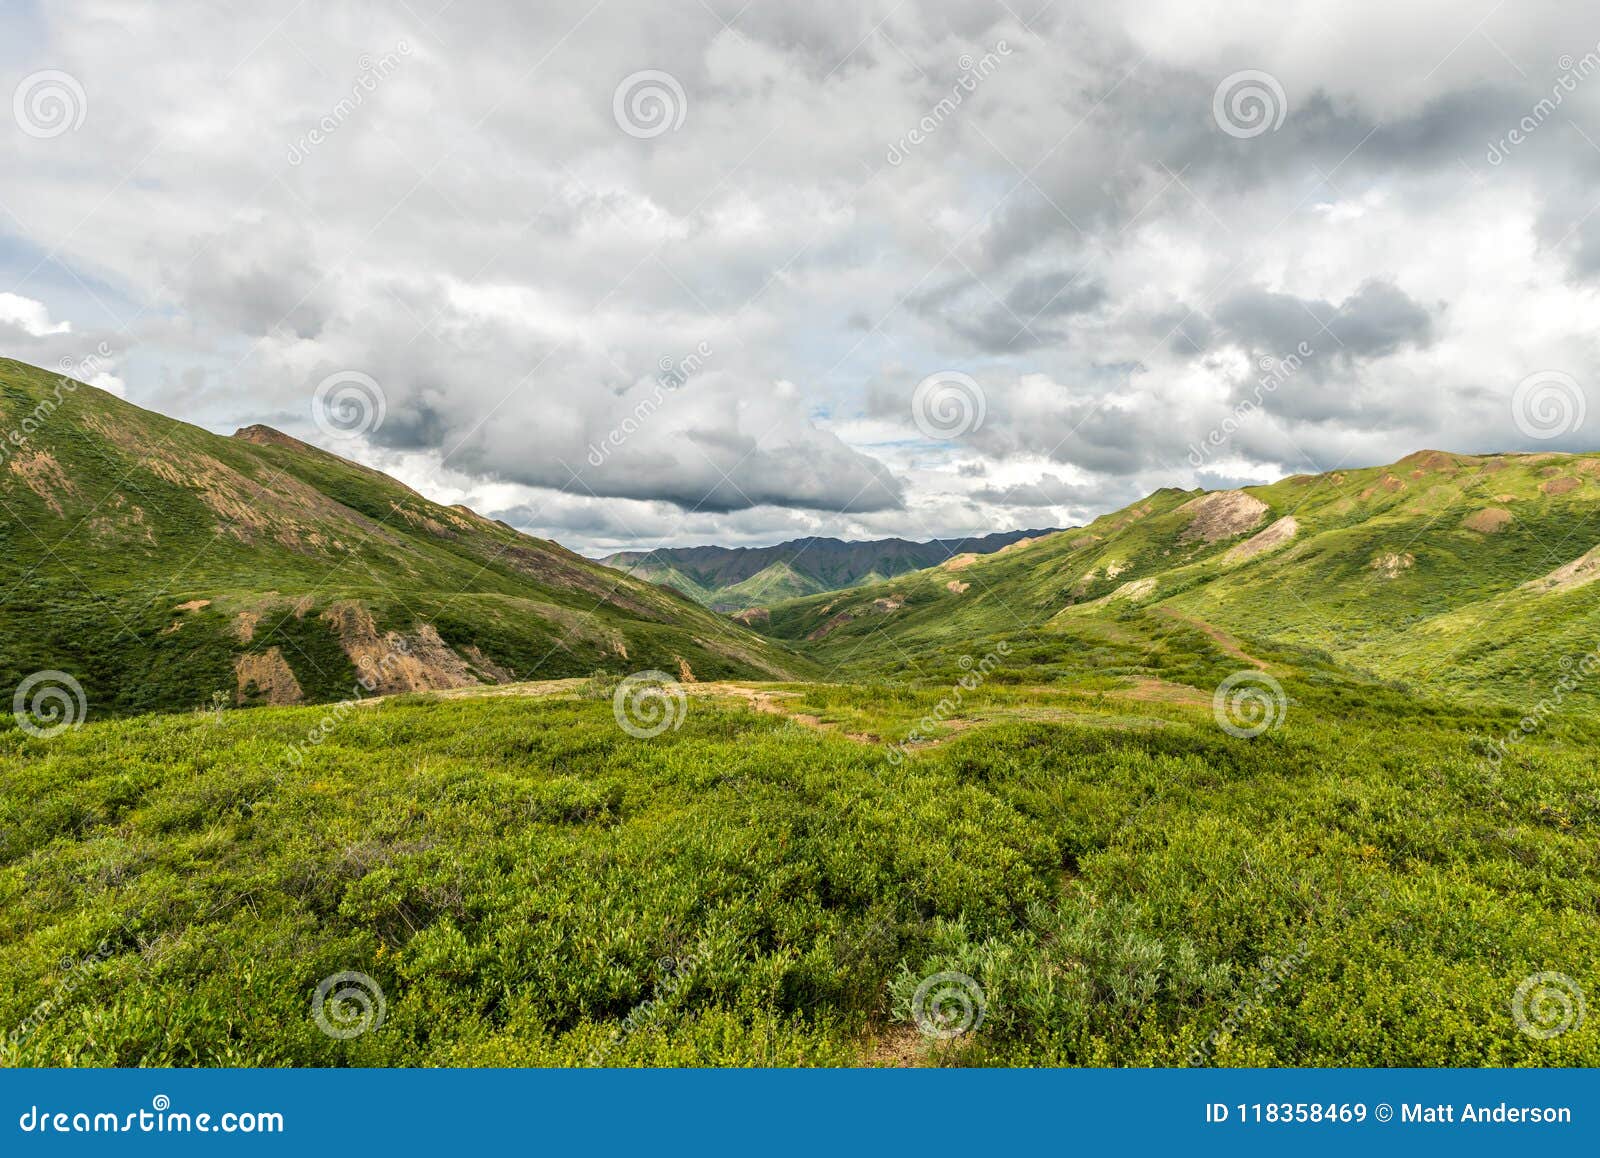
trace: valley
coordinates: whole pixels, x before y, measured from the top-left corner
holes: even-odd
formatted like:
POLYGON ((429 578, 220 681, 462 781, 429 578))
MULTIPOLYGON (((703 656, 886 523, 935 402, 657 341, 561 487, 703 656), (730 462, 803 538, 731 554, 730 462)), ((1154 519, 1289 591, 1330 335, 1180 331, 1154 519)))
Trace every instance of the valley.
MULTIPOLYGON (((1600 455, 1416 453, 1401 461, 1217 492, 1162 490, 1093 522, 817 593, 752 602, 736 619, 268 429, 222 438, 79 385, 0 467, 0 668, 19 694, 34 673, 71 676, 82 700, 23 702, 0 730, 0 1010, 4 1065, 755 1065, 1384 1066, 1600 1064, 1600 1030, 1580 1015, 1559 1034, 1528 1033, 1525 984, 1550 973, 1600 993, 1600 779, 1600 655, 1600 455), (326 979, 351 975, 376 990, 359 1033, 326 1033, 306 1012, 326 979), (918 1012, 932 978, 971 986, 944 996, 973 1015, 961 1033, 930 1034, 918 1012)), ((51 395, 52 374, 0 361, 7 429, 51 395)))

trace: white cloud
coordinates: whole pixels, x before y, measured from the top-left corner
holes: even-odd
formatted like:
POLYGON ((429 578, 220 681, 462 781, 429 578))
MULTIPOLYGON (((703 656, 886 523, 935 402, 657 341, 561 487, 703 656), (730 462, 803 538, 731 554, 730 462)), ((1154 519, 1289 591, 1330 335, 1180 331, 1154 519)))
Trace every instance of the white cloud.
POLYGON ((14 325, 31 337, 40 337, 71 332, 71 324, 67 322, 52 323, 46 305, 42 302, 10 293, 0 293, 0 324, 14 325))
MULTIPOLYGON (((1208 467, 1240 477, 1399 457, 1424 442, 1472 450, 1526 445, 1509 418, 1509 392, 1524 375, 1548 367, 1600 382, 1600 350, 1589 336, 1600 229, 1592 208, 1600 157, 1558 116, 1496 165, 1483 152, 1550 90, 1561 56, 1589 53, 1598 37, 1570 7, 1547 2, 1487 14, 1447 4, 1245 4, 1225 20, 1177 0, 1115 9, 1064 0, 1028 19, 991 0, 727 8, 626 0, 376 9, 351 2, 218 11, 201 0, 113 6, 75 0, 33 19, 0 15, 15 67, 64 68, 82 83, 89 106, 81 129, 50 140, 0 133, 11 248, 0 247, 0 330, 8 351, 48 366, 105 336, 123 356, 98 381, 219 431, 262 420, 315 439, 308 403, 318 380, 337 369, 369 373, 386 391, 389 418, 359 454, 580 546, 768 540, 804 533, 944 535, 1084 517, 1159 485, 1195 485, 1186 448, 1224 420, 1254 383, 1259 355, 1285 356, 1302 312, 1322 360, 1272 394, 1208 467), (942 369, 971 374, 987 391, 985 426, 947 444, 924 439, 908 409, 916 382, 942 369), (1271 71, 1288 102, 1282 128, 1248 140, 1222 133, 1211 117, 1219 80, 1245 68, 1271 71), (642 68, 671 72, 685 92, 682 128, 642 141, 613 121, 614 87, 642 68), (363 66, 405 41, 411 50, 326 140, 291 166, 286 151, 347 94, 363 66), (885 155, 1000 39, 1012 50, 898 165, 885 155), (588 450, 638 413, 661 369, 706 343, 712 357, 594 466, 588 450), (1344 306, 1361 339, 1322 332, 1325 310, 1344 306)), ((1600 78, 1587 79, 1562 107, 1580 125, 1600 110, 1600 78)), ((1572 434, 1570 447, 1600 442, 1599 429, 1572 434)))

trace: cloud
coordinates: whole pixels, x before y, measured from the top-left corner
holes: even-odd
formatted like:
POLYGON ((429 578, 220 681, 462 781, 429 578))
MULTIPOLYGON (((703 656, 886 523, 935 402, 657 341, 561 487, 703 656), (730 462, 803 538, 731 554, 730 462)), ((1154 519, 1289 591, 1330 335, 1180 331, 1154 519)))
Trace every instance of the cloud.
POLYGON ((71 332, 70 322, 51 323, 48 307, 42 302, 10 293, 0 293, 0 326, 9 326, 21 331, 23 335, 34 338, 71 332))
POLYGON ((1408 345, 1424 349, 1433 340, 1433 320, 1429 311, 1393 284, 1373 278, 1338 304, 1320 299, 1310 299, 1248 286, 1228 296, 1213 314, 1215 322, 1252 351, 1285 358, 1303 346, 1349 363, 1355 360, 1383 358, 1408 345))
MULTIPOLYGON (((1578 130, 1600 120, 1600 79, 1558 84, 1559 61, 1596 48, 1559 5, 1474 13, 1440 0, 1405 5, 1242 2, 1222 27, 1203 9, 1174 0, 1114 8, 1065 1, 1033 13, 984 0, 791 6, 568 0, 376 10, 353 2, 219 12, 201 0, 104 5, 68 0, 43 14, 8 7, 0 20, 14 70, 65 69, 88 97, 82 126, 51 140, 0 132, 7 210, 0 246, 0 346, 47 367, 110 343, 104 381, 140 402, 224 432, 260 420, 324 441, 309 412, 317 383, 340 370, 367 374, 382 386, 388 414, 367 439, 334 447, 586 545, 846 534, 958 534, 1100 510, 1160 485, 1196 485, 1188 447, 1229 424, 1210 477, 1240 478, 1399 457, 1420 445, 1541 449, 1511 422, 1510 395, 1528 373, 1557 368, 1593 388, 1600 366, 1588 334, 1600 238, 1593 197, 1600 159, 1578 130), (952 369, 982 385, 984 422, 947 440, 930 439, 910 413, 916 382, 952 369), (623 78, 648 68, 670 73, 683 92, 677 127, 643 138, 618 126, 612 97, 623 78), (1282 123, 1252 137, 1225 132, 1212 101, 1223 79, 1245 69, 1269 73, 1282 91, 1282 123), (1262 359, 1286 360, 1304 340, 1314 349, 1280 385, 1264 391, 1262 359), (891 165, 888 150, 938 108, 938 128, 891 165), (712 352, 657 403, 658 380, 703 346, 712 352), (1507 136, 1559 89, 1561 103, 1516 145, 1507 136), (338 128, 291 164, 290 149, 332 115, 338 128), (372 62, 394 54, 399 64, 351 103, 372 62), (993 53, 995 66, 968 89, 969 64, 993 53)), ((1569 434, 1568 448, 1600 444, 1597 427, 1569 434)))

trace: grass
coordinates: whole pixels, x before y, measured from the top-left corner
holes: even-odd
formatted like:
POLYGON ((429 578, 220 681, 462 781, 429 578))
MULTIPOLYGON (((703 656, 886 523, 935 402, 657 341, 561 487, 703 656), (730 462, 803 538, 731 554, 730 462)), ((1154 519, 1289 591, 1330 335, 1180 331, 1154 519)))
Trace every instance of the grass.
MULTIPOLYGON (((1538 582, 1600 540, 1600 456, 1416 454, 1398 464, 1249 488, 1261 518, 1212 540, 1193 534, 1197 494, 1168 489, 1084 527, 954 565, 773 605, 759 636, 691 602, 270 432, 222 439, 80 386, 0 471, 0 687, 50 668, 82 682, 90 722, 44 739, 0 719, 0 1064, 21 1065, 1203 1065, 1600 1065, 1600 1031, 1592 1019, 1547 1036, 1522 1031, 1513 1004, 1539 974, 1600 995, 1600 796, 1596 775, 1600 584, 1538 582), (450 647, 489 687, 345 703, 364 670, 334 611, 356 603, 379 635, 450 647), (651 739, 636 738, 612 716, 621 677, 646 668, 696 678, 654 705, 683 718, 651 739), (1211 693, 1237 672, 1279 681, 1278 726, 1254 736, 1219 728, 1211 693), (343 1038, 318 1025, 318 993, 359 973, 375 1019, 343 1038), (272 685, 278 653, 311 707, 261 707, 261 685, 236 686, 242 657, 272 685), (1243 561, 1228 552, 1270 521, 1291 516, 1299 528, 1287 543, 1243 561), (945 1013, 973 1010, 968 1033, 927 1039, 929 986, 945 1013)), ((0 429, 37 410, 54 377, 0 360, 0 429)), ((320 1007, 337 1029, 356 1009, 336 995, 320 1007)))
POLYGON ((640 582, 471 512, 435 504, 386 476, 262 428, 248 438, 225 438, 138 408, 101 391, 17 362, 0 359, 0 432, 16 430, 46 403, 51 408, 22 446, 0 443, 0 686, 12 687, 35 670, 66 670, 82 683, 96 716, 191 708, 222 692, 231 700, 247 696, 234 675, 237 660, 278 648, 307 702, 336 702, 355 682, 350 650, 322 617, 330 608, 354 601, 372 615, 379 633, 412 636, 426 623, 459 655, 481 654, 480 675, 496 668, 523 679, 579 676, 602 667, 622 674, 650 666, 676 672, 680 660, 707 676, 807 676, 813 668, 790 648, 755 636, 678 594, 640 582), (253 636, 240 631, 245 616, 256 620, 253 636))
MULTIPOLYGON (((1594 1024, 1542 1041, 1518 1032, 1510 1005, 1521 978, 1550 969, 1592 986, 1600 945, 1592 734, 1580 716, 1540 733, 1497 768, 1483 761, 1480 734, 1495 722, 1398 696, 1343 703, 1328 689, 1293 682, 1286 726, 1251 740, 1224 734, 1201 705, 1141 703, 1090 689, 1064 695, 1073 715, 1028 720, 1041 698, 1027 689, 986 686, 964 706, 987 719, 895 766, 884 750, 713 695, 690 696, 681 728, 638 741, 616 727, 606 690, 541 698, 400 698, 347 711, 320 744, 304 744, 326 709, 267 709, 98 723, 45 740, 0 735, 4 854, 0 875, 0 1010, 10 1025, 33 1025, 2 1055, 8 1064, 132 1065, 873 1064, 927 975, 957 970, 981 985, 987 1014, 977 1033, 918 1048, 924 1064, 1595 1065, 1600 1055, 1594 1024), (386 995, 384 1025, 347 1042, 320 1033, 308 1012, 319 980, 348 969, 370 975, 386 995), (1285 976, 1263 999, 1262 970, 1285 976)), ((925 710, 932 689, 812 688, 795 708, 889 736, 925 710)))

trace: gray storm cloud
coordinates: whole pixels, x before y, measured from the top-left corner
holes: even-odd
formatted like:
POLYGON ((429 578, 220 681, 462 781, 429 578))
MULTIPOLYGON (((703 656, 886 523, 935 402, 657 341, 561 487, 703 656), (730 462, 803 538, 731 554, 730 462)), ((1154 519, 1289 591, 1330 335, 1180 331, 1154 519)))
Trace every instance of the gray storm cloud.
POLYGON ((1196 485, 1187 447, 1227 426, 1206 470, 1234 480, 1401 456, 1424 442, 1463 449, 1595 446, 1600 429, 1534 440, 1513 422, 1510 399, 1520 379, 1552 369, 1590 385, 1598 366, 1585 321, 1600 253, 1594 177, 1600 173, 1600 35, 1581 11, 1549 2, 1478 14, 1451 4, 1237 4, 1220 24, 1189 4, 1155 2, 1127 10, 1061 2, 1031 14, 992 0, 812 5, 592 2, 431 6, 128 4, 69 3, 0 13, 5 91, 40 68, 67 70, 87 99, 81 127, 53 138, 1 132, 0 290, 21 303, 0 324, 2 352, 40 362, 68 357, 89 338, 111 342, 131 399, 223 430, 266 420, 316 440, 309 399, 327 374, 359 371, 385 391, 384 424, 337 448, 591 546, 816 533, 959 533, 1089 514, 1161 485, 1196 485), (915 421, 916 383, 952 371, 982 388, 982 423, 936 438, 915 421), (1269 121, 1259 132, 1218 121, 1216 93, 1238 74, 1268 75, 1269 121), (670 76, 661 128, 630 123, 618 87, 641 72, 670 76), (1286 357, 1305 342, 1315 349, 1239 423, 1239 404, 1261 393, 1262 359, 1286 357))

